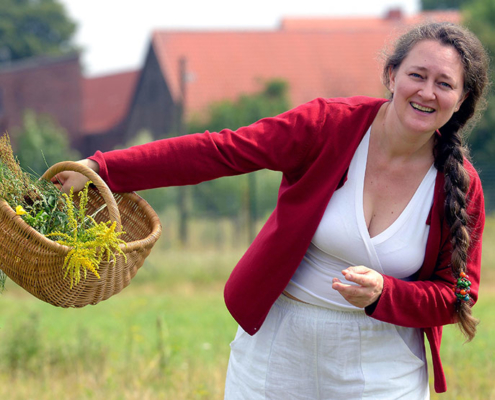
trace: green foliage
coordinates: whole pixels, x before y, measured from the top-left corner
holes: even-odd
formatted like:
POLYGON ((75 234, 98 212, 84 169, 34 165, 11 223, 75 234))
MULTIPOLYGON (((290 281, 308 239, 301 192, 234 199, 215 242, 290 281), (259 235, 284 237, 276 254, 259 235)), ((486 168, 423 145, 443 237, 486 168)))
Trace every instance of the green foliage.
POLYGON ((18 205, 16 207, 16 213, 22 217, 24 221, 40 233, 44 235, 50 232, 64 229, 67 225, 68 220, 67 215, 64 211, 62 205, 59 201, 59 194, 55 192, 56 188, 52 188, 47 181, 40 181, 39 187, 48 189, 48 192, 42 189, 39 191, 44 193, 44 195, 37 197, 33 202, 29 201, 24 206, 18 205))
MULTIPOLYGON (((209 117, 205 120, 194 119, 190 124, 189 132, 220 131, 225 128, 233 130, 253 123, 265 117, 271 117, 286 111, 291 107, 288 98, 288 84, 284 81, 277 78, 266 83, 260 92, 250 95, 242 95, 235 102, 227 100, 212 104, 209 108, 209 117)), ((241 208, 248 200, 248 192, 254 189, 250 188, 246 177, 229 177, 202 183, 194 187, 193 196, 193 208, 196 215, 237 216, 241 208)), ((255 201, 257 216, 261 216, 274 208, 276 200, 276 194, 280 181, 280 174, 269 171, 260 171, 255 173, 254 185, 263 189, 254 191, 257 194, 255 201)))
POLYGON ((39 55, 57 55, 74 51, 74 46, 70 43, 76 29, 76 24, 69 19, 62 4, 55 0, 0 0, 0 61, 11 61, 39 55))
MULTIPOLYGON (((495 3, 491 0, 473 0, 471 1, 466 1, 463 10, 465 24, 477 35, 491 56, 495 55, 495 3)), ((495 130, 495 95, 493 90, 489 93, 488 100, 488 106, 480 121, 467 140, 472 153, 474 161, 488 164, 492 164, 495 156, 495 137, 493 133, 495 130)), ((493 83, 495 76, 492 65, 491 77, 493 83)))
POLYGON ((0 139, 0 198, 4 199, 26 222, 40 233, 45 234, 54 230, 63 230, 67 222, 67 218, 61 198, 61 192, 50 182, 44 180, 40 180, 23 171, 14 156, 10 144, 9 136, 5 134, 0 139))
POLYGON ((469 2, 469 0, 421 0, 421 10, 434 10, 455 9, 459 9, 464 4, 469 2))
POLYGON ((76 160, 80 158, 79 152, 71 149, 66 131, 58 125, 50 116, 43 114, 36 114, 33 110, 28 110, 24 112, 22 128, 16 132, 17 146, 17 155, 21 165, 29 165, 30 170, 37 175, 42 175, 49 166, 61 161, 72 160, 76 160))

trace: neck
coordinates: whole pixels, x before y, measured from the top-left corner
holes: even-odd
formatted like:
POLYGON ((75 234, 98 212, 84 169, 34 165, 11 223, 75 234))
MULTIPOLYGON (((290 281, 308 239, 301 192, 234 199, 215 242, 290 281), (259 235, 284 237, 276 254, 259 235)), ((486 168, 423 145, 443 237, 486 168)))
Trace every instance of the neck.
POLYGON ((398 129, 391 114, 393 112, 390 103, 385 103, 380 110, 372 126, 372 131, 376 141, 376 145, 384 157, 390 161, 406 162, 427 158, 433 162, 434 133, 428 134, 421 134, 408 132, 398 129))

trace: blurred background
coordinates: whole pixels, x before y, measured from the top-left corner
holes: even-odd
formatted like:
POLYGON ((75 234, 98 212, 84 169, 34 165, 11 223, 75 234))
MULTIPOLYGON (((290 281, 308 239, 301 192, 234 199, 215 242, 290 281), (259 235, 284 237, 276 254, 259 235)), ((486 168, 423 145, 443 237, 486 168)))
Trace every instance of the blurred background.
MULTIPOLYGON (((148 0, 137 2, 110 0, 0 0, 0 132, 8 132, 22 167, 38 175, 58 161, 86 157, 98 150, 107 151, 165 138, 209 130, 234 129, 280 113, 317 97, 388 96, 381 82, 382 57, 397 36, 412 25, 425 21, 449 21, 465 24, 477 34, 492 55, 495 51, 495 2, 491 0, 349 0, 344 2, 313 0, 298 2, 255 0, 248 2, 183 0, 179 2, 148 0)), ((237 326, 223 306, 222 287, 230 272, 275 206, 281 175, 274 171, 260 171, 248 175, 221 179, 190 187, 157 189, 140 193, 159 212, 164 234, 131 286, 118 296, 96 306, 79 310, 62 310, 40 303, 10 282, 0 299, 0 399, 221 399, 229 348, 237 326)), ((462 347, 462 339, 454 329, 447 328, 443 353, 450 391, 436 398, 495 399, 489 376, 494 375, 493 344, 488 335, 494 324, 488 306, 493 295, 495 254, 490 250, 495 227, 492 216, 495 204, 495 104, 491 92, 487 110, 467 138, 474 165, 478 168, 484 186, 488 219, 485 240, 483 295, 475 313, 482 319, 481 332, 471 345, 462 347)))

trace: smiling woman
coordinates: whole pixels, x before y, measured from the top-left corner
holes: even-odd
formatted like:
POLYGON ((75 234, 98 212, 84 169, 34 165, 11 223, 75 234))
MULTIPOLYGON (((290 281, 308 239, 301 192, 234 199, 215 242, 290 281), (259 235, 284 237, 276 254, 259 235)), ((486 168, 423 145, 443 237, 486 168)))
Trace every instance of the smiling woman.
MULTIPOLYGON (((483 193, 478 175, 465 156, 460 133, 477 110, 487 85, 488 59, 478 39, 462 27, 445 23, 419 26, 400 38, 384 69, 384 83, 393 93, 391 100, 365 97, 316 99, 287 112, 238 129, 191 134, 106 153, 99 152, 81 163, 97 171, 115 193, 166 186, 194 184, 228 175, 237 175, 265 168, 284 172, 276 208, 232 273, 224 289, 226 305, 240 326, 232 344, 225 391, 225 399, 271 400, 316 398, 329 399, 408 398, 422 400, 429 398, 424 336, 428 338, 432 354, 435 391, 442 392, 447 389, 440 359, 441 326, 457 322, 469 340, 474 336, 477 321, 470 314, 478 295, 484 215, 483 193)), ((84 188, 85 178, 69 171, 57 175, 65 190, 84 188)))

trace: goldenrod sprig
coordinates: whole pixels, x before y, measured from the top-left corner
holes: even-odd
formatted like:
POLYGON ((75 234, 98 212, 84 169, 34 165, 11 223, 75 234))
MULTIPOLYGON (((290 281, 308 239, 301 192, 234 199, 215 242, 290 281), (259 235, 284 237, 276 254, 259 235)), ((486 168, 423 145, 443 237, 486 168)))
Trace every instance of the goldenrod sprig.
POLYGON ((66 198, 67 202, 67 213, 70 225, 73 231, 70 235, 62 232, 54 232, 47 235, 60 238, 55 242, 72 248, 66 256, 63 267, 66 271, 64 277, 69 276, 71 283, 71 288, 79 283, 81 276, 81 270, 84 274, 84 278, 86 278, 88 270, 94 274, 97 278, 100 278, 98 271, 100 263, 105 259, 108 262, 117 262, 116 257, 120 255, 127 261, 127 257, 120 247, 121 244, 126 245, 124 241, 118 238, 125 232, 116 232, 116 222, 98 223, 90 216, 85 214, 87 210, 86 206, 89 186, 90 181, 79 195, 81 201, 79 210, 76 214, 73 199, 73 194, 72 189, 66 198), (78 223, 83 225, 90 221, 91 226, 82 230, 78 228, 78 223))

